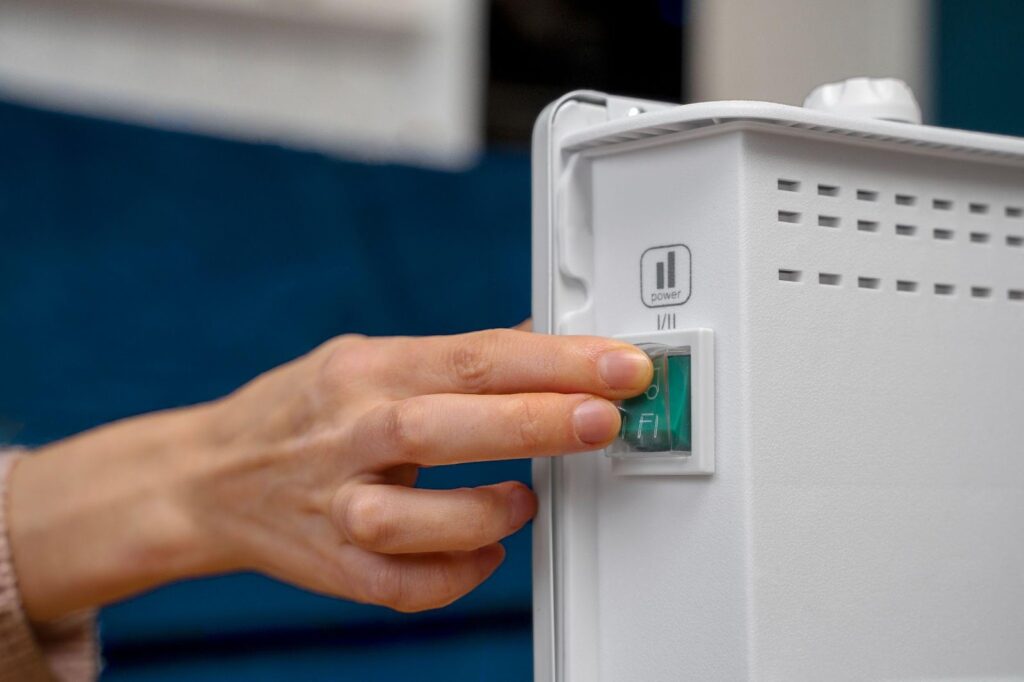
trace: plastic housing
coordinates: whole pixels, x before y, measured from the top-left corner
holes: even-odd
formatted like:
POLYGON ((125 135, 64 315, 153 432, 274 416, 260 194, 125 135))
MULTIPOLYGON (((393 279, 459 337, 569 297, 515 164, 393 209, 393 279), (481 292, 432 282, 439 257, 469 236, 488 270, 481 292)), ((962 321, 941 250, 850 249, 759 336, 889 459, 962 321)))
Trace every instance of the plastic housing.
POLYGON ((827 113, 768 103, 724 102, 674 106, 579 91, 550 105, 538 120, 534 140, 534 325, 540 332, 655 339, 659 332, 713 331, 713 471, 711 475, 661 468, 633 472, 628 462, 590 453, 534 462, 534 482, 542 504, 534 528, 535 679, 562 682, 716 680, 931 680, 1024 679, 1024 448, 1019 427, 1024 394, 1024 142, 1018 139, 827 113), (643 252, 664 245, 685 245, 691 255, 687 296, 678 305, 651 308, 644 304, 643 252))

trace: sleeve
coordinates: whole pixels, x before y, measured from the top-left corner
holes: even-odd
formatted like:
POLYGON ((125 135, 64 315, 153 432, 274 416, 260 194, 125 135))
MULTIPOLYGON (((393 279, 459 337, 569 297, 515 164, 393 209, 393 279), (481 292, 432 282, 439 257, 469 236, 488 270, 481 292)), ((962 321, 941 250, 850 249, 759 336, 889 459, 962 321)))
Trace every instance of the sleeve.
POLYGON ((29 623, 22 607, 10 549, 7 520, 7 482, 14 465, 24 454, 9 450, 0 452, 0 682, 88 682, 96 679, 99 671, 98 649, 95 632, 95 614, 91 612, 76 614, 52 623, 34 626, 29 623))

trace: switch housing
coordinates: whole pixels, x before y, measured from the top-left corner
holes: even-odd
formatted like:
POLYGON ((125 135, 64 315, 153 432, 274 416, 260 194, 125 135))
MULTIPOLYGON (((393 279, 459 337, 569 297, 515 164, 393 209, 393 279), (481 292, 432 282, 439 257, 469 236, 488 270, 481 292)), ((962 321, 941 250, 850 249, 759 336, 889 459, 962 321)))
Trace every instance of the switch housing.
POLYGON ((616 337, 639 347, 648 353, 655 365, 654 381, 644 394, 620 403, 623 423, 621 436, 605 451, 613 460, 613 472, 620 475, 705 475, 713 473, 715 468, 714 399, 714 353, 713 332, 707 328, 690 330, 653 332, 616 337))

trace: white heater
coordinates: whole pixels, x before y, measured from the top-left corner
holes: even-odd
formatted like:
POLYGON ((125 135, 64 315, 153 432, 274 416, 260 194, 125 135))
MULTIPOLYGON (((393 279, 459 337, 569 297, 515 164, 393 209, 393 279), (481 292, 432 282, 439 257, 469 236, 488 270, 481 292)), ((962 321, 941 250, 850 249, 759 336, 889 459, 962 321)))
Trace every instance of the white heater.
POLYGON ((533 323, 543 333, 616 336, 644 346, 656 361, 656 381, 645 395, 623 404, 623 434, 613 449, 534 463, 534 480, 542 506, 534 528, 536 679, 542 682, 802 680, 1024 680, 1024 140, 920 125, 914 97, 900 81, 855 79, 817 89, 803 108, 758 102, 714 102, 677 106, 586 92, 571 93, 549 106, 539 118, 534 138, 533 323))

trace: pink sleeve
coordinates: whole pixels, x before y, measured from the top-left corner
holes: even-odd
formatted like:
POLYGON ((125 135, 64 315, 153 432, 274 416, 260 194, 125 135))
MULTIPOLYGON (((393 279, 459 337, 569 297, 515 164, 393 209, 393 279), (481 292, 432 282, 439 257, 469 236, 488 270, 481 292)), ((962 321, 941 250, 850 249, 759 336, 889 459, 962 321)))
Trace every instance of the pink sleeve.
POLYGON ((0 452, 0 682, 49 682, 56 680, 63 682, 83 682, 95 680, 98 674, 99 662, 93 613, 82 613, 45 625, 31 625, 23 612, 14 571, 7 531, 7 481, 14 464, 24 455, 14 451, 0 452))

